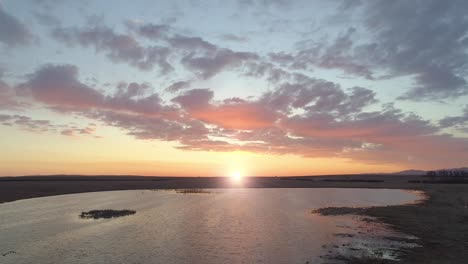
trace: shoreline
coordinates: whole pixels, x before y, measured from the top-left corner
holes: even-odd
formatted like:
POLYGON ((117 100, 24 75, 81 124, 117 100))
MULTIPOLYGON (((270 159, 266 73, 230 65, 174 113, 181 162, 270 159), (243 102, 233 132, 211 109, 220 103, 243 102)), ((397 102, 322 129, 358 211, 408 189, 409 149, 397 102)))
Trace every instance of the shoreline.
MULTIPOLYGON (((17 200, 56 195, 89 192, 121 190, 164 189, 189 189, 198 188, 202 189, 238 187, 253 188, 367 188, 396 189, 422 191, 427 196, 424 201, 417 203, 365 208, 357 211, 344 210, 348 213, 372 217, 396 231, 419 238, 418 243, 421 247, 411 248, 401 256, 401 260, 397 263, 435 263, 442 264, 457 263, 468 258, 468 184, 435 184, 413 183, 415 176, 401 177, 384 176, 383 181, 373 182, 367 175, 365 181, 361 178, 365 176, 353 176, 350 182, 350 176, 339 176, 347 178, 342 181, 338 176, 332 181, 324 181, 330 177, 286 178, 271 177, 259 178, 249 178, 243 186, 233 186, 228 178, 158 178, 138 180, 130 180, 126 178, 121 178, 110 180, 103 180, 99 178, 81 180, 78 178, 72 181, 57 178, 44 180, 36 178, 32 181, 21 179, 14 181, 1 181, 6 178, 0 178, 0 202, 11 202, 17 200)), ((359 259, 351 259, 348 263, 395 263, 394 261, 382 261, 359 259)), ((383 176, 373 176, 379 179, 383 176)))
POLYGON ((155 177, 133 176, 34 176, 12 177, 0 177, 0 203, 24 199, 56 195, 88 192, 122 190, 162 189, 229 188, 235 187, 256 188, 377 188, 400 189, 413 189, 418 190, 428 184, 420 183, 409 183, 410 180, 418 180, 420 177, 393 175, 340 175, 336 176, 315 176, 293 177, 246 177, 241 185, 233 183, 229 177, 155 177))
POLYGON ((410 263, 414 264, 433 263, 441 264, 458 263, 468 257, 468 197, 467 188, 463 186, 432 186, 422 190, 426 195, 426 199, 419 203, 378 207, 360 208, 341 207, 339 208, 321 208, 316 210, 316 213, 329 216, 338 215, 357 215, 366 217, 373 217, 378 221, 387 225, 392 229, 401 233, 414 236, 418 238, 417 244, 421 247, 414 247, 406 250, 402 253, 400 261, 385 260, 367 259, 349 259, 347 263, 380 263, 384 264, 397 263, 410 263))

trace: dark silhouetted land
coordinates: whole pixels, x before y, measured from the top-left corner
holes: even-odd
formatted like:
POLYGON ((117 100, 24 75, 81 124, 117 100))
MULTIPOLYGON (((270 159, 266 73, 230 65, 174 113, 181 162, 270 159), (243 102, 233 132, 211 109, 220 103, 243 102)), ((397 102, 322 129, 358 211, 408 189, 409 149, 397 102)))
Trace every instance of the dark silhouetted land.
MULTIPOLYGON (((160 189, 197 189, 239 187, 256 188, 325 188, 329 187, 344 188, 376 188, 425 189, 429 184, 425 181, 432 181, 429 177, 419 176, 391 175, 372 175, 341 175, 319 176, 287 177, 246 177, 241 185, 234 184, 230 178, 222 177, 154 177, 132 176, 34 176, 12 177, 0 177, 0 202, 6 202, 23 199, 46 196, 76 193, 89 192, 119 190, 160 189)), ((456 180, 464 180, 460 178, 456 180)))

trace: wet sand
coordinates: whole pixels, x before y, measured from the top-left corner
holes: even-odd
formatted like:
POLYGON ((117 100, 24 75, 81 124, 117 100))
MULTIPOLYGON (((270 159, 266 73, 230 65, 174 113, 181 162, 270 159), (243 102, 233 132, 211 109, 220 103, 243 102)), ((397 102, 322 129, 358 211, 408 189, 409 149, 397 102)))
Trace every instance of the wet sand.
MULTIPOLYGON (((368 208, 364 209, 352 210, 344 208, 328 211, 334 213, 352 213, 374 217, 387 224, 396 230, 421 238, 418 242, 423 247, 417 247, 405 253, 400 263, 466 263, 468 256, 468 184, 414 183, 428 179, 420 176, 382 175, 343 175, 339 176, 301 177, 266 177, 246 178, 242 185, 236 185, 228 178, 182 178, 160 177, 112 176, 46 176, 24 177, 6 177, 0 178, 0 202, 4 202, 37 197, 74 193, 117 190, 146 189, 180 189, 238 187, 261 188, 381 188, 419 190, 424 191, 427 196, 425 201, 418 204, 368 208)), ((353 259, 349 263, 394 263, 387 261, 353 259)))
POLYGON ((425 201, 417 204, 381 207, 363 208, 323 208, 316 211, 325 215, 335 215, 352 214, 375 217, 380 221, 387 224, 392 228, 403 233, 413 235, 420 239, 416 242, 423 247, 417 247, 403 253, 403 258, 401 262, 387 261, 376 262, 375 260, 350 260, 349 263, 436 263, 440 264, 451 263, 468 263, 468 185, 434 184, 429 184, 426 186, 422 186, 417 189, 424 191, 427 197, 425 201))

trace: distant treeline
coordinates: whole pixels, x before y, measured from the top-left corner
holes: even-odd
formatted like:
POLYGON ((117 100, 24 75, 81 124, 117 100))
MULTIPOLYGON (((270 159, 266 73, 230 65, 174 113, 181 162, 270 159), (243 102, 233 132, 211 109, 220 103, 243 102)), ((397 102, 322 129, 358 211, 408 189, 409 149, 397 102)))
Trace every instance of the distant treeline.
POLYGON ((468 177, 468 171, 458 170, 441 170, 439 171, 427 171, 426 176, 431 177, 468 177))
POLYGON ((446 184, 468 184, 468 171, 462 170, 440 170, 438 171, 428 171, 425 176, 429 178, 428 180, 410 180, 407 182, 412 183, 417 183, 446 184))

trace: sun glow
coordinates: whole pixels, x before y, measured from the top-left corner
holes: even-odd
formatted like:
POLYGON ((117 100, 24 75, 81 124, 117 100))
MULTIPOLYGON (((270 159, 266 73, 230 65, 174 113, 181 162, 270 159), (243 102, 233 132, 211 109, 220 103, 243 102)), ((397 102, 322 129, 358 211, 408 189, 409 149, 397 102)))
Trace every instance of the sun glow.
POLYGON ((232 182, 237 183, 241 183, 242 181, 243 176, 241 172, 237 171, 233 172, 232 172, 230 176, 232 182))

